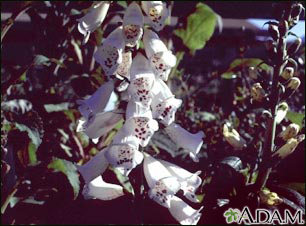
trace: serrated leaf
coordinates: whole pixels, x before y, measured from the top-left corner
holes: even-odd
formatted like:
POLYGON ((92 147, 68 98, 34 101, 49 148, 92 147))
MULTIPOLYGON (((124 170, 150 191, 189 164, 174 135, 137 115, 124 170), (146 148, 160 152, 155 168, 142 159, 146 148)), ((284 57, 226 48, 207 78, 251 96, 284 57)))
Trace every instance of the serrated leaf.
POLYGON ((45 104, 44 106, 45 110, 49 113, 52 112, 56 112, 61 111, 68 110, 69 104, 68 102, 63 102, 65 103, 55 104, 45 104))
POLYGON ((231 62, 228 72, 229 71, 230 71, 234 69, 234 68, 241 67, 243 66, 247 68, 250 67, 255 67, 261 64, 260 68, 267 71, 271 69, 271 66, 268 65, 264 63, 263 62, 261 59, 255 58, 238 58, 231 62))
POLYGON ((29 142, 28 149, 29 161, 30 165, 33 165, 37 163, 37 157, 36 153, 37 149, 37 146, 31 142, 29 142))
POLYGON ((190 50, 193 55, 197 49, 201 49, 205 46, 206 42, 210 39, 213 34, 216 24, 217 16, 213 10, 207 5, 199 2, 196 6, 196 11, 192 14, 188 16, 187 21, 187 26, 184 28, 174 30, 174 34, 181 38, 183 42, 190 50))
POLYGON ((38 148, 39 145, 41 144, 42 140, 41 141, 39 130, 34 128, 32 129, 31 129, 27 126, 23 124, 15 123, 16 128, 20 130, 21 131, 25 131, 27 132, 29 137, 32 141, 34 145, 38 148))
POLYGON ((53 158, 52 162, 48 164, 47 168, 49 169, 53 169, 57 171, 59 171, 65 174, 66 175, 69 182, 73 189, 74 195, 74 199, 76 199, 79 193, 80 187, 80 183, 78 173, 76 168, 74 164, 73 163, 63 159, 57 158, 53 158))
POLYGON ((288 111, 286 115, 286 116, 292 123, 296 123, 297 124, 301 127, 303 126, 303 121, 305 117, 305 112, 301 113, 294 112, 292 111, 288 111))
POLYGON ((116 168, 112 168, 112 169, 116 176, 119 181, 124 188, 130 193, 134 196, 135 195, 133 187, 130 182, 128 177, 126 176, 125 176, 119 172, 116 168))

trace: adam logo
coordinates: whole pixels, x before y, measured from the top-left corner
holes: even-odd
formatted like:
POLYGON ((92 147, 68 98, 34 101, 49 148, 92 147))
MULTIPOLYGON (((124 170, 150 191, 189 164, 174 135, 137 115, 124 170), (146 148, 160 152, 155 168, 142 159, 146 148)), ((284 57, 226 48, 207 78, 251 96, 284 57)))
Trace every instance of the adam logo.
POLYGON ((265 209, 256 209, 255 213, 255 217, 253 216, 252 216, 251 212, 248 207, 244 207, 242 211, 237 210, 239 209, 234 209, 230 208, 226 211, 225 211, 223 215, 225 218, 227 223, 229 224, 234 222, 238 224, 242 224, 240 223, 247 224, 304 224, 303 216, 303 212, 300 208, 293 216, 290 211, 286 209, 283 215, 283 219, 282 216, 278 210, 273 210, 275 211, 271 212, 265 209))

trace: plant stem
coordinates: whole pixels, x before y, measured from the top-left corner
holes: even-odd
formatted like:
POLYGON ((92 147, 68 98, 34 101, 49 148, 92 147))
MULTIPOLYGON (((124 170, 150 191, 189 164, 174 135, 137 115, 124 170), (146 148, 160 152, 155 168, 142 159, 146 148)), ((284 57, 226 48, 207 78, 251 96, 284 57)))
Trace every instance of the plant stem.
POLYGON ((176 60, 176 65, 173 67, 169 76, 169 79, 173 78, 174 75, 177 69, 178 65, 179 65, 181 60, 183 59, 184 53, 185 52, 180 51, 182 52, 177 52, 176 54, 177 62, 176 60))

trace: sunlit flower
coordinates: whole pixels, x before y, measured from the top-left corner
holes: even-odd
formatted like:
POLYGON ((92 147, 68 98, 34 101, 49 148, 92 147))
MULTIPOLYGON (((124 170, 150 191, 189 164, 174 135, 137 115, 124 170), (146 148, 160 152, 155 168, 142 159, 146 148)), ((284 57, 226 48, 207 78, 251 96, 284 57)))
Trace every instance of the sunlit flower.
POLYGON ((122 54, 122 61, 120 65, 119 66, 116 71, 116 75, 126 79, 130 80, 130 70, 132 63, 132 53, 130 52, 126 52, 122 54))
POLYGON ((283 202, 283 200, 277 195, 278 194, 274 192, 270 192, 268 189, 263 189, 265 190, 260 191, 259 195, 260 197, 260 201, 264 204, 271 206, 274 206, 279 204, 283 202))
POLYGON ((151 105, 153 114, 153 118, 160 120, 163 124, 167 126, 174 122, 175 118, 175 114, 177 110, 181 105, 182 104, 182 100, 180 99, 176 99, 167 85, 161 79, 157 79, 155 83, 152 91, 154 95, 151 105))
MULTIPOLYGON (((144 170, 144 174, 147 182, 150 188, 149 193, 149 197, 159 204, 169 209, 171 214, 179 223, 184 225, 189 224, 196 225, 201 215, 199 212, 204 208, 202 206, 198 211, 192 208, 179 198, 174 195, 182 188, 182 183, 180 182, 186 174, 185 170, 179 172, 183 175, 179 177, 173 176, 181 169, 177 169, 175 165, 171 165, 174 172, 170 173, 170 171, 166 168, 164 164, 152 157, 145 153, 144 164, 143 163, 144 170)), ((193 181, 197 183, 197 179, 193 181)), ((166 161, 161 161, 164 163, 166 161)))
POLYGON ((162 30, 165 25, 165 22, 169 15, 170 15, 169 11, 166 6, 166 3, 164 3, 161 1, 141 1, 142 5, 142 8, 146 14, 149 18, 149 24, 157 31, 158 31, 162 30))
POLYGON ((189 155, 192 159, 193 161, 198 162, 199 160, 197 156, 200 150, 203 143, 203 139, 204 135, 203 131, 199 131, 198 133, 194 134, 190 133, 179 125, 175 123, 171 123, 170 125, 165 128, 165 130, 170 137, 177 145, 177 146, 181 147, 187 151, 188 151, 189 155))
POLYGON ((282 146, 282 147, 272 154, 272 157, 276 156, 282 159, 283 159, 294 152, 294 151, 300 142, 301 142, 305 139, 305 135, 303 134, 301 135, 300 135, 295 138, 290 138, 285 145, 282 146))
POLYGON ((84 132, 89 138, 94 139, 98 138, 106 134, 110 131, 116 126, 119 121, 123 119, 123 112, 117 110, 115 111, 103 112, 96 114, 93 118, 89 124, 86 120, 84 120, 80 119, 78 123, 77 130, 77 132, 84 132))
POLYGON ((132 100, 136 102, 140 102, 143 106, 149 108, 150 105, 152 100, 152 93, 151 91, 154 84, 155 77, 147 59, 140 53, 138 53, 133 60, 130 71, 130 76, 131 82, 128 89, 128 92, 131 97, 131 101, 132 100))
POLYGON ((118 68, 119 66, 122 62, 122 53, 124 49, 125 45, 125 42, 123 34, 123 28, 124 27, 120 26, 108 35, 108 36, 102 43, 98 48, 94 55, 95 60, 100 64, 104 71, 107 76, 109 76, 113 75, 118 68))
POLYGON ((294 68, 292 67, 286 67, 281 74, 282 77, 286 80, 287 80, 293 77, 294 73, 294 68))
POLYGON ((251 88, 251 93, 252 99, 256 101, 261 102, 265 96, 265 91, 262 87, 260 83, 255 83, 251 88))
POLYGON ((79 100, 76 102, 80 105, 78 109, 86 120, 87 120, 87 123, 94 121, 94 118, 97 113, 102 112, 103 112, 106 106, 109 101, 111 95, 112 95, 114 88, 114 83, 113 81, 109 81, 101 85, 101 86, 90 98, 83 100, 79 100))
POLYGON ((139 142, 138 140, 135 136, 131 135, 125 133, 123 127, 115 136, 113 139, 111 146, 109 147, 105 153, 105 156, 108 161, 113 167, 117 168, 119 172, 126 176, 130 173, 132 169, 142 162, 143 158, 143 154, 139 151, 138 152, 139 142))
POLYGON ((191 207, 178 197, 174 196, 171 200, 169 210, 172 216, 182 225, 196 225, 200 219, 201 215, 203 215, 199 212, 203 209, 203 205, 199 210, 194 209, 191 207))
POLYGON ((84 39, 83 43, 87 43, 88 39, 89 39, 90 33, 94 32, 102 23, 104 20, 108 11, 110 5, 110 1, 102 1, 91 8, 89 12, 83 17, 78 20, 79 21, 78 28, 79 32, 83 34, 84 35, 84 39))
POLYGON ((240 135, 234 128, 230 128, 226 122, 223 127, 223 135, 225 139, 229 144, 235 148, 235 149, 240 150, 244 147, 246 147, 246 142, 244 138, 240 136, 240 135))
POLYGON ((195 194, 195 192, 201 184, 202 183, 202 179, 198 176, 201 172, 202 171, 198 171, 195 173, 191 173, 188 171, 176 165, 169 162, 163 160, 159 160, 166 168, 171 174, 172 176, 176 177, 181 184, 181 188, 184 192, 184 194, 190 201, 195 202, 199 202, 195 194))
POLYGON ((85 199, 91 199, 110 200, 115 199, 119 197, 124 195, 123 188, 122 186, 115 184, 108 183, 103 180, 102 176, 99 176, 84 186, 83 191, 82 193, 85 199))
POLYGON ((289 107, 287 103, 285 102, 283 102, 278 105, 275 119, 276 123, 279 124, 285 117, 288 111, 289 107))
POLYGON ((126 45, 131 47, 135 46, 140 39, 143 33, 143 28, 144 18, 142 14, 141 9, 137 3, 133 2, 127 7, 123 19, 123 28, 126 45))
POLYGON ((157 76, 165 81, 169 80, 168 79, 168 76, 172 67, 174 67, 176 63, 176 56, 172 54, 172 52, 168 50, 164 43, 162 42, 156 33, 148 29, 145 29, 143 39, 146 54, 154 71, 154 72, 157 76))
POLYGON ((280 137, 284 140, 286 141, 290 139, 291 138, 295 137, 298 133, 300 128, 300 126, 294 123, 291 123, 290 125, 286 127, 286 129, 279 134, 279 138, 280 137))
POLYGON ((293 90, 297 90, 301 83, 300 79, 296 77, 292 77, 289 82, 287 86, 287 88, 289 88, 293 90))

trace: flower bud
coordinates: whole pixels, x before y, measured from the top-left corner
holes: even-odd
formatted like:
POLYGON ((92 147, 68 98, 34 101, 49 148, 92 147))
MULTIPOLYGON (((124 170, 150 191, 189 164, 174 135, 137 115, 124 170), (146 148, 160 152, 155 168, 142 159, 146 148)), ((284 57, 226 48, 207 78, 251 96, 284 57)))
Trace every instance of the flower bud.
POLYGON ((240 150, 244 147, 246 146, 246 142, 244 138, 242 138, 238 132, 234 129, 230 129, 228 125, 225 123, 223 127, 223 135, 225 139, 229 144, 235 148, 235 149, 240 150))
POLYGON ((251 93, 252 99, 254 99, 256 101, 261 102, 262 100, 265 96, 265 92, 260 83, 255 83, 251 88, 251 93))
POLYGON ((289 138, 291 139, 287 140, 287 143, 282 146, 282 147, 272 154, 272 157, 276 156, 282 159, 283 159, 294 152, 294 151, 300 142, 301 142, 305 139, 305 135, 303 134, 295 138, 289 138))
POLYGON ((294 68, 292 67, 286 67, 281 74, 282 77, 286 80, 288 80, 293 77, 294 73, 294 68))
POLYGON ((294 43, 293 43, 289 46, 287 51, 288 55, 290 55, 294 54, 298 51, 300 47, 302 42, 301 38, 297 38, 294 43))
POLYGON ((252 79, 256 80, 258 77, 256 69, 253 67, 249 67, 248 70, 249 75, 252 79))
POLYGON ((287 113, 289 108, 287 103, 285 102, 283 102, 279 104, 277 110, 275 119, 277 124, 279 124, 285 117, 287 113))
POLYGON ((276 25, 270 24, 268 30, 270 34, 273 39, 273 40, 277 41, 279 39, 280 35, 278 28, 276 25))
POLYGON ((277 205, 283 202, 283 200, 276 194, 278 193, 272 192, 271 192, 267 189, 263 189, 259 194, 261 203, 262 203, 266 205, 273 206, 277 205))
POLYGON ((284 94, 282 95, 281 100, 285 100, 289 98, 299 87, 301 82, 300 82, 299 78, 295 77, 294 77, 290 79, 286 87, 286 90, 284 94))
POLYGON ((279 134, 279 138, 280 136, 282 139, 286 141, 294 137, 298 134, 300 127, 300 126, 294 123, 291 123, 286 129, 279 134))

